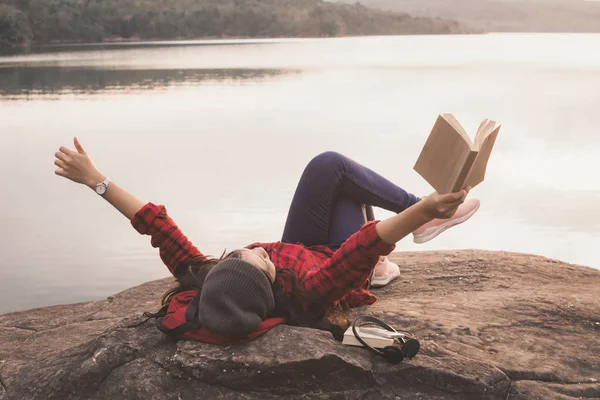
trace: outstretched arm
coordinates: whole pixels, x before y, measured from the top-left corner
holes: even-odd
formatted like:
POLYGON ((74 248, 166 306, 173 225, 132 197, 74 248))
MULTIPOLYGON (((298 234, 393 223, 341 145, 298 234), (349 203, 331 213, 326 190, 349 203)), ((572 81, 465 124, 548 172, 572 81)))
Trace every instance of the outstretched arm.
MULTIPOLYGON (((77 183, 86 185, 95 191, 96 185, 104 181, 107 178, 97 168, 92 160, 83 148, 77 138, 74 138, 75 151, 62 146, 55 155, 56 174, 77 183)), ((131 220, 137 211, 143 207, 145 203, 140 200, 122 188, 114 182, 111 182, 107 191, 102 197, 111 204, 127 218, 131 220)))
MULTIPOLYGON (((165 207, 143 202, 112 181, 103 197, 126 217, 130 220, 132 225, 139 233, 151 236, 151 245, 159 249, 161 258, 172 274, 177 275, 182 265, 200 263, 208 260, 187 238, 167 214, 165 207)), ((104 181, 106 177, 98 170, 89 156, 82 147, 77 138, 74 138, 75 151, 62 146, 56 154, 55 163, 57 167, 55 173, 77 183, 82 184, 94 189, 97 184, 104 181)))

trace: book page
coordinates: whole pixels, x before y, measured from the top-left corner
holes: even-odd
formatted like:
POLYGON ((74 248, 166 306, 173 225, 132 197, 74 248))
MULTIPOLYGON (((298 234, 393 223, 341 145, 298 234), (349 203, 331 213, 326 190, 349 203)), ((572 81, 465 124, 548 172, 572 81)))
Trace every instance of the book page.
POLYGON ((415 171, 419 173, 437 192, 442 194, 451 192, 465 166, 465 163, 471 154, 471 144, 465 140, 465 135, 457 130, 447 119, 440 115, 437 120, 414 167, 415 171))
POLYGON ((453 115, 453 114, 448 113, 446 114, 442 114, 442 117, 461 135, 464 139, 466 143, 468 143, 473 150, 476 150, 473 143, 471 139, 462 126, 456 119, 453 115))
POLYGON ((477 133, 475 137, 475 146, 477 150, 479 150, 487 137, 494 131, 495 125, 495 121, 490 121, 484 120, 487 122, 484 124, 482 123, 483 126, 480 126, 480 128, 477 133))
POLYGON ((484 119, 480 124, 477 130, 475 136, 475 140, 474 140, 476 143, 477 138, 480 134, 483 129, 486 125, 488 121, 487 119, 484 119))
POLYGON ((487 134, 483 140, 478 154, 466 180, 464 185, 474 187, 484 180, 487 164, 500 129, 500 125, 487 134))

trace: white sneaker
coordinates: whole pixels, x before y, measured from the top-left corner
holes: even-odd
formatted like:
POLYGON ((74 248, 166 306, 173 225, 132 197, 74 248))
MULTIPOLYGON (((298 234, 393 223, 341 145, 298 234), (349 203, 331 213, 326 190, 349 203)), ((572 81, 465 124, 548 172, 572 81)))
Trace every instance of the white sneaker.
POLYGON ((379 260, 374 269, 371 285, 373 287, 381 287, 385 286, 395 279, 400 276, 400 270, 398 265, 392 262, 386 257, 380 257, 379 260))

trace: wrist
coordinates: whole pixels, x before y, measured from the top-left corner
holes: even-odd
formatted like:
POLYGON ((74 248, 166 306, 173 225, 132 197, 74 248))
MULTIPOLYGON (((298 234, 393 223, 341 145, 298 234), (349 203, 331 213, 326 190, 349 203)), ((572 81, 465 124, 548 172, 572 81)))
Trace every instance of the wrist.
POLYGON ((85 183, 90 189, 95 190, 96 186, 100 183, 104 181, 107 177, 99 172, 97 172, 88 178, 85 183))
POLYGON ((435 219, 435 209, 431 209, 433 208, 425 201, 427 200, 423 200, 414 205, 418 210, 419 217, 423 223, 424 224, 429 222, 434 219, 435 219))

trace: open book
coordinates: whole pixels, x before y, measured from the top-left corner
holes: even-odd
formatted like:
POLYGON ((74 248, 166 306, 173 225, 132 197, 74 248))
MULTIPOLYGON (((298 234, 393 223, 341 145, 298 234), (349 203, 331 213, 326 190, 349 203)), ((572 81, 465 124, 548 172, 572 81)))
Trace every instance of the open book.
POLYGON ((484 180, 487 164, 493 147, 500 128, 494 121, 485 120, 480 124, 473 142, 452 114, 444 114, 439 116, 414 167, 415 171, 419 173, 438 193, 443 194, 457 191, 469 186, 474 187, 484 180))

